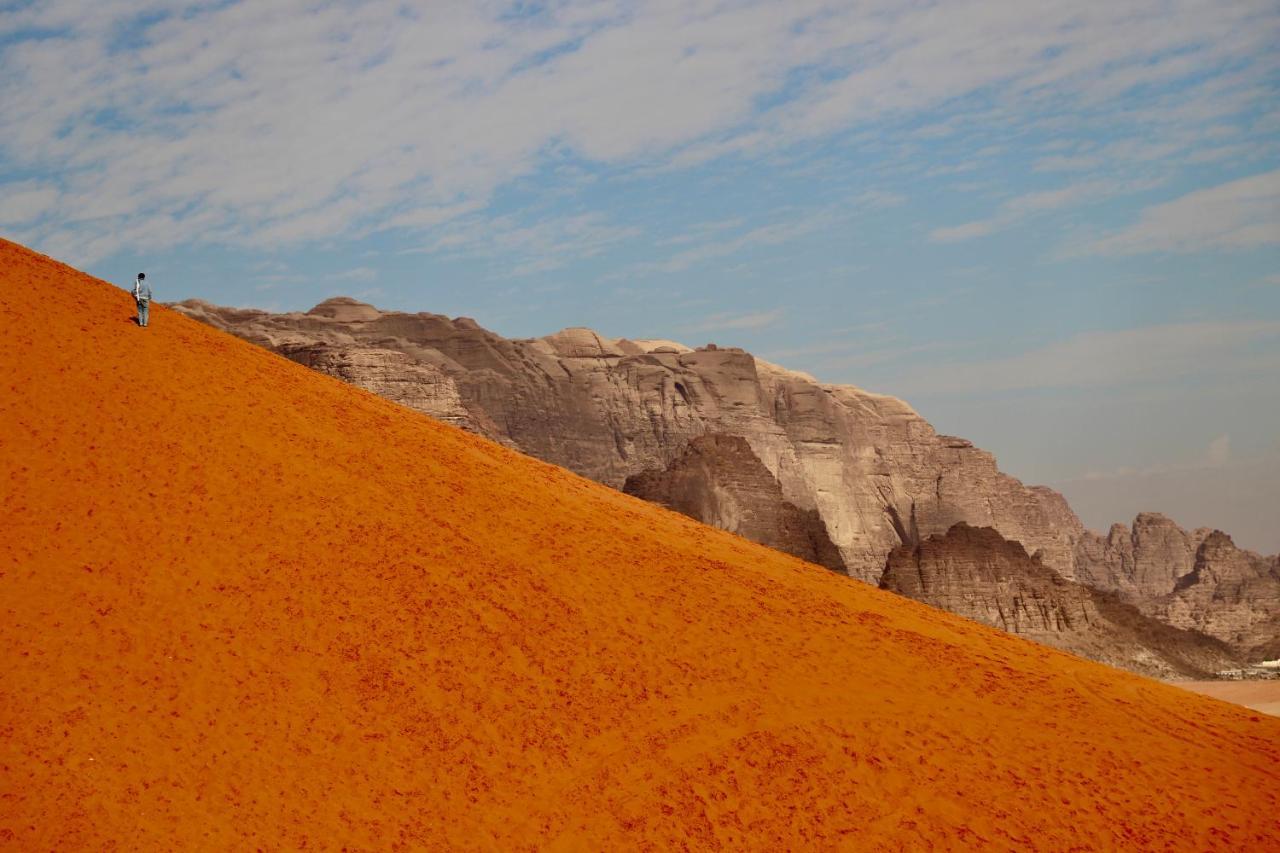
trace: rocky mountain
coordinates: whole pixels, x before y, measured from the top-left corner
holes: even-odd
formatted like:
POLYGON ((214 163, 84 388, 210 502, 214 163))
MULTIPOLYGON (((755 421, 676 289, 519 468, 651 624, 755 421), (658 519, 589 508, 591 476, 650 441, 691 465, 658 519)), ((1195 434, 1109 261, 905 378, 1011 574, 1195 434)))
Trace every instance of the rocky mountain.
POLYGON ((1162 515, 1141 513, 1130 528, 1115 524, 1105 537, 1088 533, 1079 540, 1077 565, 1081 568, 1080 580, 1099 588, 1115 591, 1119 598, 1145 613, 1173 626, 1199 631, 1229 643, 1251 659, 1263 659, 1280 647, 1280 557, 1265 557, 1236 547, 1227 533, 1203 528, 1187 532, 1162 515))
POLYGON ((695 349, 671 341, 611 339, 578 327, 535 339, 505 339, 469 319, 386 311, 341 297, 304 312, 277 314, 190 301, 174 306, 178 311, 356 385, 573 471, 878 585, 891 552, 947 533, 957 523, 989 528, 1018 545, 1061 579, 1086 584, 1168 625, 1203 632, 1247 655, 1280 637, 1280 570, 1275 559, 1237 549, 1223 533, 1184 530, 1160 515, 1141 515, 1130 529, 1118 524, 1104 536, 1086 530, 1061 495, 1045 487, 1027 486, 1000 471, 993 456, 963 439, 939 434, 904 401, 847 385, 831 385, 756 358, 740 349, 709 345, 695 349))
POLYGON ((1204 678, 1235 665, 1238 656, 1225 643, 1198 632, 1169 626, 1121 600, 1119 596, 1068 580, 1027 553, 1020 544, 1008 541, 992 528, 976 528, 960 522, 944 534, 901 545, 890 554, 880 587, 995 627, 1108 664, 1159 677, 1174 676, 1204 678))
MULTIPOLYGON (((736 348, 691 348, 667 341, 608 340, 588 329, 568 329, 539 339, 509 340, 483 329, 470 319, 383 311, 340 297, 304 313, 278 314, 216 307, 195 300, 174 306, 181 312, 380 394, 389 389, 394 399, 619 489, 630 476, 681 466, 690 440, 706 434, 739 435, 776 482, 782 498, 801 510, 815 511, 849 575, 876 584, 889 552, 903 542, 947 530, 958 521, 992 527, 1036 552, 1067 577, 1075 574, 1076 544, 1084 529, 1058 493, 1026 485, 1000 472, 992 456, 962 439, 940 435, 903 401, 850 386, 823 385, 810 376, 772 365, 736 348)), ((738 531, 755 539, 750 525, 738 531)))

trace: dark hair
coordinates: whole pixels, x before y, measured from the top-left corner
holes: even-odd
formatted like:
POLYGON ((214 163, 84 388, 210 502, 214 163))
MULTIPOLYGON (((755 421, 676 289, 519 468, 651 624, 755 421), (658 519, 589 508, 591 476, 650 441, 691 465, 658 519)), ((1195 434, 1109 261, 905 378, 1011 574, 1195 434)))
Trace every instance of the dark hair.
POLYGON ((145 280, 145 273, 140 273, 136 276, 138 280, 145 280))

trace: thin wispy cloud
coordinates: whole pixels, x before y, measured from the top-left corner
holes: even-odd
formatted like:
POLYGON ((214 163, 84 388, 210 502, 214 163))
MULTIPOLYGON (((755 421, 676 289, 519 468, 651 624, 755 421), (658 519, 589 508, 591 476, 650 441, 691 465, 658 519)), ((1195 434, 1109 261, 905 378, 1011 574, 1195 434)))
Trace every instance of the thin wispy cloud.
POLYGON ((994 220, 979 220, 952 226, 948 226, 937 228, 931 231, 929 237, 933 242, 946 243, 960 242, 986 236, 994 232, 998 226, 994 220))
POLYGON ((990 218, 931 230, 930 241, 942 243, 960 242, 990 235, 1000 230, 1017 225, 1037 215, 1072 207, 1098 203, 1117 195, 1138 193, 1155 187, 1159 182, 1149 180, 1125 182, 1094 180, 1024 194, 1005 201, 996 215, 990 218))
POLYGON ((611 223, 602 214, 589 213, 570 216, 527 220, 521 217, 507 216, 492 218, 474 217, 460 220, 438 230, 435 238, 425 245, 411 249, 405 253, 431 253, 473 258, 485 258, 497 264, 509 275, 522 276, 559 269, 571 261, 594 257, 615 244, 638 236, 642 231, 638 227, 611 223))
POLYGON ((747 223, 740 216, 715 220, 699 222, 687 227, 683 232, 667 238, 656 241, 655 246, 675 246, 703 242, 718 234, 728 231, 739 229, 747 223))
POLYGON ((52 0, 0 13, 1 137, 9 170, 56 174, 55 184, 10 202, 5 226, 18 236, 55 252, 92 259, 128 246, 153 248, 187 242, 275 246, 394 227, 430 227, 471 206, 486 204, 498 189, 563 151, 591 162, 645 166, 707 148, 717 157, 769 150, 985 91, 1006 102, 1088 104, 1122 91, 1200 74, 1276 41, 1275 15, 1258 3, 1135 2, 1047 7, 974 0, 925 8, 889 2, 580 3, 528 10, 499 3, 433 4, 418 11, 397 2, 158 3, 146 17, 134 3, 52 0))
POLYGON ((772 310, 737 314, 733 313, 720 313, 709 316, 697 324, 684 327, 685 331, 694 332, 744 330, 756 330, 766 328, 777 324, 784 316, 781 308, 772 310))
POLYGON ((1174 200, 1145 209, 1136 223, 1118 233, 1099 239, 1084 247, 1081 251, 1101 254, 1135 254, 1157 252, 1173 252, 1182 253, 1207 250, 1247 249, 1280 244, 1280 170, 1275 170, 1186 194, 1174 200))
POLYGON ((378 276, 377 270, 369 267, 358 267, 328 274, 326 278, 331 281, 340 282, 369 282, 375 280, 378 276))
POLYGON ((1107 162, 1101 155, 1093 154, 1080 154, 1068 155, 1054 154, 1043 157, 1035 163, 1036 171, 1051 172, 1067 172, 1091 170, 1103 165, 1107 162))
POLYGON ((1280 321, 1238 321, 1171 324, 1114 331, 1087 332, 1015 355, 973 362, 950 362, 904 371, 897 380, 902 393, 982 394, 1003 391, 1115 387, 1191 377, 1263 375, 1280 370, 1280 352, 1273 347, 1280 338, 1280 321), (1259 355, 1254 347, 1265 342, 1274 345, 1266 355, 1259 355))
POLYGON ((1210 440, 1201 457, 1172 463, 1164 462, 1143 466, 1121 466, 1110 469, 1094 468, 1077 477, 1063 479, 1063 483, 1082 482, 1101 482, 1124 479, 1161 477, 1166 475, 1197 472, 1201 473, 1215 469, 1221 469, 1232 463, 1231 442, 1230 435, 1225 433, 1210 440))
POLYGON ((907 203, 908 198, 905 194, 877 189, 871 189, 858 194, 851 201, 854 206, 875 210, 901 207, 907 203))
POLYGON ((33 181, 24 181, 5 185, 6 194, 0 200, 0 224, 21 226, 39 219, 53 208, 58 199, 59 194, 56 188, 33 181))
POLYGON ((642 276, 657 273, 675 273, 682 272, 705 262, 733 255, 750 248, 775 246, 789 243, 821 229, 832 226, 837 218, 827 210, 808 214, 797 220, 778 222, 760 226, 732 236, 710 238, 685 250, 680 251, 661 261, 647 262, 636 265, 622 272, 621 276, 642 276))

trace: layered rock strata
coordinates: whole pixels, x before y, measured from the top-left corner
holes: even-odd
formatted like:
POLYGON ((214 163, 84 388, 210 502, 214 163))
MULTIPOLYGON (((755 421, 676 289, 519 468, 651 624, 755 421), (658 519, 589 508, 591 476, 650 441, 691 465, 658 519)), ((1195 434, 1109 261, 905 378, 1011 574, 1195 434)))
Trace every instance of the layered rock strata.
POLYGON ((472 431, 487 434, 495 431, 480 412, 473 412, 464 403, 453 380, 433 365, 415 360, 405 353, 373 347, 318 344, 286 345, 279 346, 279 352, 294 361, 363 388, 399 404, 421 411, 441 420, 472 431))
MULTIPOLYGON (((889 552, 903 542, 945 531, 959 521, 992 527, 1042 554, 1045 563, 1072 577, 1077 543, 1083 529, 1060 495, 1047 489, 1026 486, 999 471, 993 457, 965 440, 939 434, 903 401, 850 386, 824 385, 809 376, 772 365, 736 348, 688 348, 671 342, 606 339, 587 329, 569 329, 539 339, 509 340, 482 329, 473 320, 381 311, 350 299, 334 299, 304 313, 280 314, 221 308, 195 301, 174 306, 184 313, 374 391, 395 384, 385 371, 395 365, 423 365, 421 390, 397 392, 407 405, 498 439, 525 452, 620 489, 631 476, 676 465, 692 439, 705 434, 739 435, 777 483, 784 501, 817 514, 849 575, 877 583, 889 552), (367 367, 370 348, 399 355, 367 367)), ((761 538, 749 524, 738 531, 747 537, 761 538)))
POLYGON ((839 572, 846 571, 841 557, 816 510, 802 510, 784 499, 780 484, 754 453, 746 440, 739 436, 709 434, 692 438, 684 454, 667 468, 630 476, 624 485, 624 492, 665 506, 702 521, 839 572))
POLYGON ((1199 631, 1229 643, 1248 658, 1261 660, 1280 646, 1280 557, 1266 557, 1238 548, 1225 532, 1203 528, 1188 532, 1160 514, 1148 513, 1138 515, 1131 528, 1115 524, 1105 537, 1086 532, 1077 543, 1078 578, 1099 589, 1108 590, 1146 614, 1174 626, 1199 631))
POLYGON ((1237 664, 1238 657, 1225 643, 1196 632, 1172 627, 1142 613, 1116 596, 1066 579, 991 528, 975 528, 961 522, 942 535, 933 535, 917 543, 900 546, 889 555, 881 587, 1021 636, 1102 662, 1159 677, 1206 677, 1237 664))

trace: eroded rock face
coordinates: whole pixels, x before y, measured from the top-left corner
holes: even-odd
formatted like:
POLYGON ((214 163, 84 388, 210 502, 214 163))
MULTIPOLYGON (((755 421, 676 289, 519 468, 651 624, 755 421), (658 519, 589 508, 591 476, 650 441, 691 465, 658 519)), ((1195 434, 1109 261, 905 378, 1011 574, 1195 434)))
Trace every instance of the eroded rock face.
POLYGON ((293 345, 285 344, 278 349, 280 353, 303 365, 358 386, 392 401, 469 430, 489 434, 490 427, 466 408, 453 380, 434 366, 416 361, 403 353, 370 347, 317 344, 293 345))
POLYGON ((890 554, 881 587, 1030 639, 1098 661, 1158 677, 1204 677, 1233 666, 1238 657, 1225 643, 1195 632, 1170 627, 1123 602, 1118 597, 1066 579, 991 528, 975 528, 961 522, 942 535, 931 536, 918 543, 899 547, 890 554))
POLYGON ((327 301, 308 312, 276 315, 186 302, 175 308, 201 320, 308 363, 372 390, 391 388, 407 405, 493 437, 533 455, 620 489, 632 475, 668 468, 681 458, 692 439, 705 434, 741 436, 781 490, 782 500, 817 515, 851 576, 878 582, 887 554, 902 542, 945 531, 958 521, 988 526, 1042 554, 1045 562, 1069 576, 1074 573, 1075 546, 1083 528, 1059 495, 1047 489, 1029 488, 999 471, 992 456, 960 438, 940 436, 903 401, 848 386, 823 385, 811 377, 766 363, 737 348, 692 349, 667 341, 608 340, 587 329, 570 329, 535 340, 506 340, 467 320, 430 315, 383 312, 347 298, 327 301), (395 353, 380 363, 370 350, 395 353), (422 392, 410 392, 405 385, 421 381, 422 392), (403 369, 404 383, 389 375, 403 369))
POLYGON ((280 314, 224 308, 193 300, 174 306, 179 311, 354 384, 614 487, 638 491, 704 520, 878 584, 891 551, 945 533, 958 523, 990 528, 1021 546, 1061 578, 1108 591, 1148 616, 1209 633, 1243 650, 1275 643, 1280 625, 1275 562, 1212 540, 1212 530, 1185 531, 1161 515, 1141 514, 1131 528, 1116 524, 1104 537, 1086 530, 1058 492, 1021 483, 999 471, 994 457, 963 439, 939 434, 904 401, 852 387, 823 384, 733 348, 691 348, 671 341, 610 339, 577 327, 538 339, 510 340, 483 329, 471 319, 383 311, 342 297, 303 313, 280 314), (739 448, 718 442, 692 446, 700 436, 738 437, 767 476, 750 464, 739 448), (821 531, 839 555, 829 556, 822 536, 794 531, 821 531))
POLYGON ((1236 547, 1230 537, 1219 531, 1211 531, 1201 542, 1197 550, 1192 571, 1179 579, 1171 593, 1151 608, 1154 613, 1172 625, 1194 629, 1219 638, 1248 653, 1249 660, 1261 660, 1275 647, 1280 634, 1280 559, 1268 559, 1236 547))
POLYGON ((666 468, 629 476, 622 491, 647 500, 658 503, 702 521, 839 572, 846 571, 839 551, 829 537, 825 526, 816 510, 802 510, 783 498, 780 484, 754 453, 746 440, 739 436, 708 434, 691 439, 684 454, 666 468))
POLYGON ((1103 589, 1113 590, 1135 603, 1171 592, 1179 579, 1192 572, 1197 548, 1209 531, 1205 530, 1187 532, 1165 516, 1155 513, 1142 513, 1136 517, 1131 528, 1115 523, 1105 537, 1087 533, 1080 538, 1077 550, 1077 579, 1103 589))
POLYGON ((1236 547, 1230 537, 1220 531, 1201 529, 1187 532, 1163 515, 1148 513, 1137 516, 1131 529, 1115 524, 1105 537, 1086 532, 1079 541, 1077 552, 1078 576, 1097 588, 1111 591, 1146 614, 1176 627, 1193 629, 1225 641, 1251 659, 1264 655, 1280 640, 1280 558, 1262 556, 1236 547))

